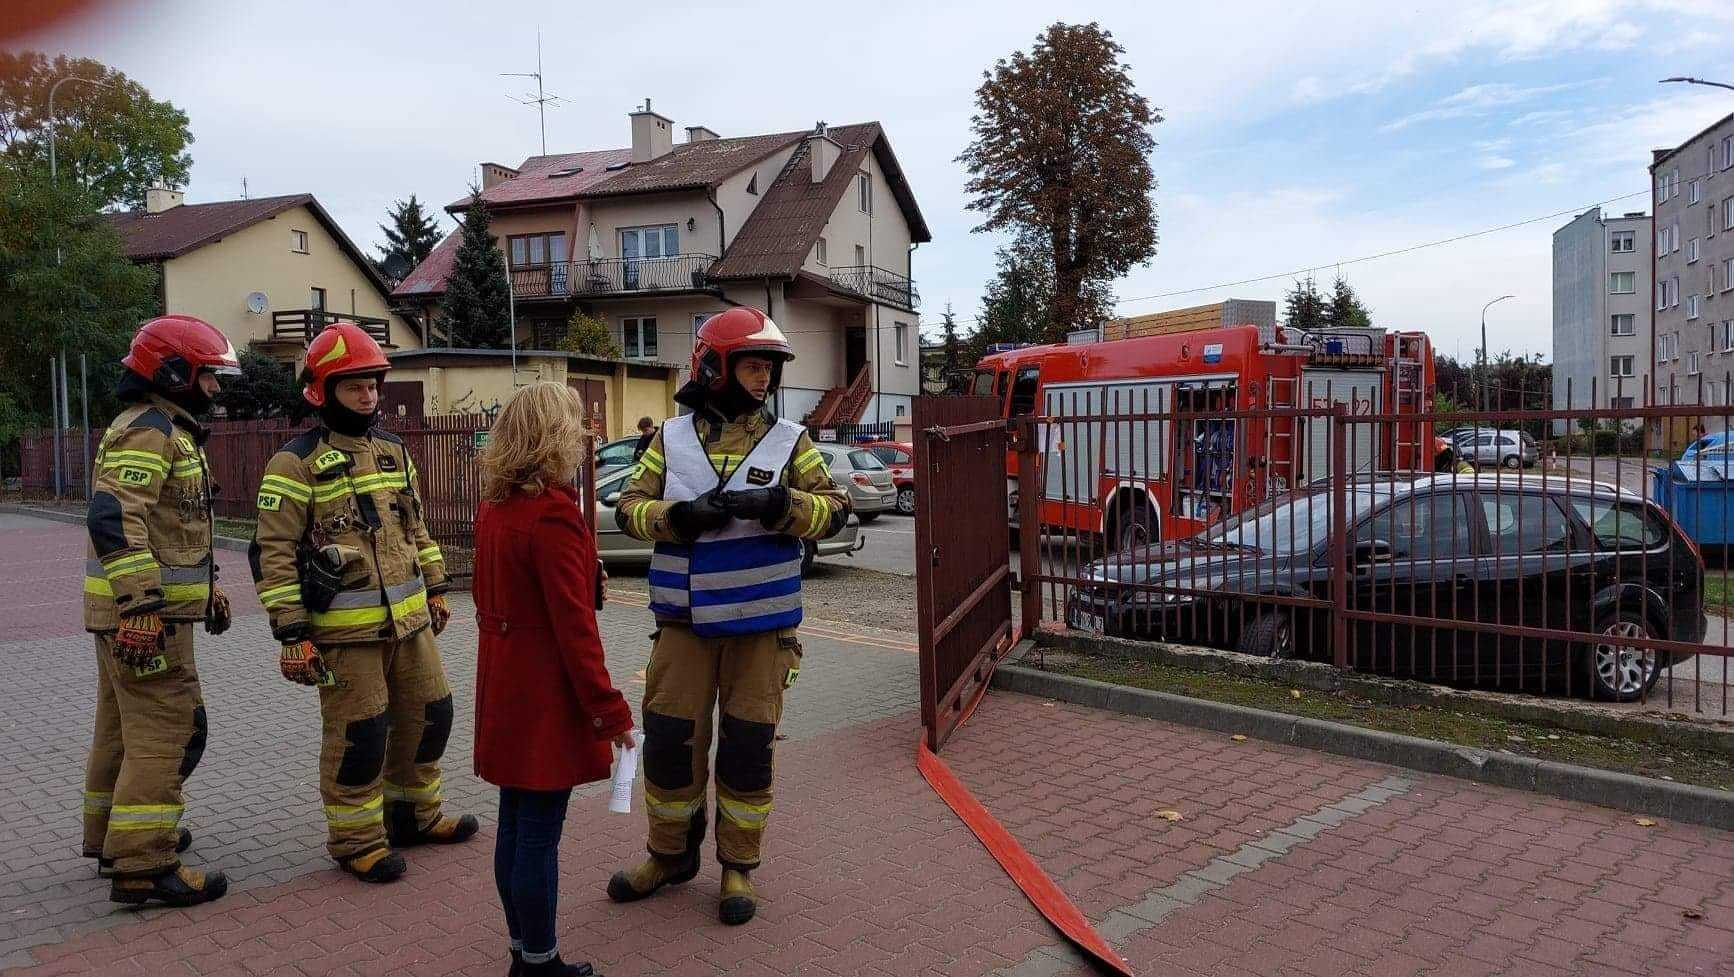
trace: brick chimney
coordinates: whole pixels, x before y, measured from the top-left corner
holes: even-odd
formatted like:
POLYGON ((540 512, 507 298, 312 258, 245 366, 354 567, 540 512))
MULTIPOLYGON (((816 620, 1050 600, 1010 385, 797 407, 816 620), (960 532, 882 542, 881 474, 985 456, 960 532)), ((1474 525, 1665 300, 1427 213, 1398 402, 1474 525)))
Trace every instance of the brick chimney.
POLYGON ((147 189, 146 200, 146 212, 152 214, 160 213, 182 205, 184 201, 184 192, 164 186, 158 185, 147 189))
POLYGON ((705 126, 690 126, 685 128, 688 143, 693 143, 719 139, 719 134, 705 126))
POLYGON ((807 150, 811 165, 811 178, 813 183, 822 183, 841 154, 841 146, 829 137, 827 124, 820 120, 816 125, 813 131, 807 138, 807 150))
POLYGON ((484 191, 518 176, 518 170, 500 164, 489 162, 484 162, 480 164, 482 180, 482 187, 484 191))
POLYGON ((631 146, 631 163, 638 164, 649 162, 667 154, 672 150, 674 121, 651 110, 651 99, 646 98, 643 107, 630 114, 632 139, 631 146))

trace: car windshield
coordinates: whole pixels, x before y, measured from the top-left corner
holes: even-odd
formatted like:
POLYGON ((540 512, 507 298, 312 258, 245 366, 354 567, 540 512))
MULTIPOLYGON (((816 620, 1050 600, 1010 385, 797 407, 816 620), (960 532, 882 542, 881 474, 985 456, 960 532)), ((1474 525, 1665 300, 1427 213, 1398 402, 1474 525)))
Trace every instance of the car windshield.
POLYGON ((861 449, 849 451, 850 461, 856 469, 869 471, 881 470, 886 467, 873 452, 861 449))
MULTIPOLYGON (((1327 491, 1321 489, 1302 494, 1284 495, 1241 513, 1203 534, 1203 539, 1222 545, 1280 554, 1305 552, 1328 538, 1333 496, 1327 491)), ((1347 500, 1351 522, 1375 503, 1380 495, 1371 490, 1352 490, 1347 500)))

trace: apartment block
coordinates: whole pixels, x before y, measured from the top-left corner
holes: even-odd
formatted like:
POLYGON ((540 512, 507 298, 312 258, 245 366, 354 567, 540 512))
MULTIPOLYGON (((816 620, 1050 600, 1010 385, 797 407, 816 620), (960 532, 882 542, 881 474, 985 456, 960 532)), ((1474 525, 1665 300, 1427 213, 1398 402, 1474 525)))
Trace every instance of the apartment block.
MULTIPOLYGON (((1651 290, 1654 336, 1651 352, 1656 404, 1701 404, 1720 408, 1730 405, 1730 386, 1734 381, 1734 114, 1729 114, 1674 149, 1654 150, 1651 168, 1654 223, 1654 279, 1651 290)), ((1690 419, 1653 425, 1667 446, 1681 445, 1689 436, 1690 419)))
POLYGON ((1653 221, 1644 212, 1605 217, 1599 208, 1591 208, 1553 234, 1553 405, 1556 409, 1632 407, 1644 403, 1643 391, 1651 372, 1650 366, 1653 221))

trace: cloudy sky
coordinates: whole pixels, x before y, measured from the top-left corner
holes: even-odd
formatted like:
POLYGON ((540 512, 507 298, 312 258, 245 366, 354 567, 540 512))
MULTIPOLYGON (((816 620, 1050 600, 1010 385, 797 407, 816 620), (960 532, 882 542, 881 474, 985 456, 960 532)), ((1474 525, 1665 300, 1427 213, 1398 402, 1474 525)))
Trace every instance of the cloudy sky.
MULTIPOLYGON (((546 87, 568 100, 547 114, 550 152, 626 146, 628 110, 647 96, 679 125, 706 124, 726 136, 873 120, 884 122, 936 238, 914 257, 928 323, 950 302, 967 322, 993 266, 994 238, 973 233, 956 156, 964 148, 979 73, 1059 16, 1060 4, 883 2, 860 8, 807 3, 489 4, 443 0, 397 3, 254 0, 113 0, 94 17, 17 43, 108 61, 189 112, 196 140, 189 202, 239 197, 243 176, 253 196, 313 191, 357 240, 375 244, 386 207, 411 193, 442 205, 459 196, 483 159, 513 164, 539 151, 536 113, 509 100, 526 85, 499 72, 533 70, 537 30, 542 31, 546 87)), ((1245 1, 1231 4, 1066 3, 1068 20, 1098 20, 1123 42, 1136 84, 1167 118, 1156 130, 1160 253, 1116 285, 1123 315, 1233 297, 1279 299, 1287 280, 1225 284, 1382 253, 1613 200, 1608 212, 1647 210, 1648 151, 1680 142, 1734 109, 1734 91, 1656 84, 1665 75, 1696 75, 1734 82, 1734 6, 1723 0, 1520 0, 1393 4, 1245 1)), ((1519 296, 1492 313, 1493 348, 1549 352, 1551 234, 1567 215, 1451 244, 1342 267, 1384 326, 1430 330, 1442 351, 1470 355, 1483 302, 1507 292, 1519 296)))

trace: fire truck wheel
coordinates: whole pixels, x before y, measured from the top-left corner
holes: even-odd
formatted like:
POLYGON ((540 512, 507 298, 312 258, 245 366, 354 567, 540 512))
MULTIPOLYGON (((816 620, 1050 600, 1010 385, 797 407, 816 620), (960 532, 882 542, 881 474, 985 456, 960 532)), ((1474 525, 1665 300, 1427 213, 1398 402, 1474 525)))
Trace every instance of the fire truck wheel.
POLYGON ((1279 612, 1267 612, 1262 614, 1249 625, 1241 635, 1238 651, 1245 654, 1276 659, 1289 659, 1295 656, 1293 632, 1289 616, 1279 612))
POLYGON ((1114 527, 1110 541, 1117 550, 1123 551, 1154 540, 1154 521, 1147 506, 1141 503, 1121 503, 1117 508, 1120 514, 1114 521, 1114 527))

